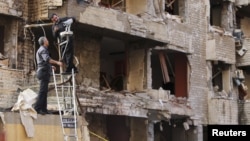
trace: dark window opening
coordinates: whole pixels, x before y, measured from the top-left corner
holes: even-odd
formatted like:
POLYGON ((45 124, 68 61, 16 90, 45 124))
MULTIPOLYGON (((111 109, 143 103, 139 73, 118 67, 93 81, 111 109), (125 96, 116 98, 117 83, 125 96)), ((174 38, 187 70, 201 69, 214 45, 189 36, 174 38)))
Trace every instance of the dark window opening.
POLYGON ((124 44, 122 41, 118 40, 112 38, 104 37, 101 44, 101 52, 100 61, 101 59, 100 65, 100 89, 111 89, 116 91, 120 91, 124 89, 124 82, 126 74, 126 66, 125 57, 124 44))
POLYGON ((221 26, 221 20, 222 16, 221 18, 222 8, 222 2, 224 1, 220 0, 210 0, 210 24, 216 26, 221 26))
POLYGON ((151 59, 152 77, 152 89, 159 89, 160 87, 164 89, 165 90, 169 90, 171 95, 172 94, 176 96, 187 97, 188 86, 187 81, 188 77, 187 76, 188 68, 188 64, 187 59, 185 54, 181 53, 168 52, 157 50, 153 50, 155 51, 152 51, 151 59))
POLYGON ((106 118, 107 122, 107 135, 109 139, 109 141, 129 141, 130 137, 130 128, 128 124, 128 120, 127 117, 123 116, 109 116, 109 114, 106 118))
POLYGON ((242 30, 243 34, 244 32, 244 37, 247 38, 249 38, 250 37, 250 33, 248 31, 248 27, 250 15, 250 5, 246 5, 248 6, 237 7, 236 14, 236 29, 238 29, 242 30))
POLYGON ((169 12, 167 13, 174 15, 179 15, 179 0, 166 0, 165 3, 165 12, 169 12))
POLYGON ((228 82, 226 82, 230 76, 229 71, 230 65, 224 63, 220 61, 215 61, 213 62, 212 73, 212 84, 215 92, 219 92, 223 90, 224 90, 228 91, 226 90, 230 87, 228 86, 227 85, 228 82))
POLYGON ((185 13, 187 12, 185 12, 186 6, 186 1, 184 0, 166 0, 164 4, 164 11, 169 14, 173 15, 177 15, 175 17, 179 19, 180 21, 178 22, 182 22, 185 21, 185 17, 186 17, 185 13))
POLYGON ((246 17, 250 18, 250 5, 244 5, 240 7, 237 7, 236 14, 236 15, 238 18, 242 18, 246 17))
MULTIPOLYGON (((168 121, 165 121, 163 120, 154 124, 154 141, 175 141, 179 140, 184 141, 189 140, 187 134, 186 136, 186 131, 184 126, 183 125, 184 122, 186 122, 186 120, 181 118, 179 120, 179 118, 177 119, 172 119, 168 121)), ((191 125, 187 125, 188 130, 192 129, 192 127, 191 125)))

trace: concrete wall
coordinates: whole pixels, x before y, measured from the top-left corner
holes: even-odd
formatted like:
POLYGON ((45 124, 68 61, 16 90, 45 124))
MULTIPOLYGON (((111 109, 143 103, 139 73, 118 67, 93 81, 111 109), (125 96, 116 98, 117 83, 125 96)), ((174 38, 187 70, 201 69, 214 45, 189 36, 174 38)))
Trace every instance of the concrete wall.
MULTIPOLYGON (((206 54, 206 48, 211 46, 206 46, 206 39, 210 39, 211 36, 208 34, 206 34, 209 28, 209 24, 206 20, 209 16, 209 10, 205 10, 210 8, 208 0, 204 4, 200 1, 196 1, 194 4, 192 1, 188 1, 187 12, 190 14, 187 18, 187 22, 194 28, 193 33, 194 37, 200 37, 198 38, 193 38, 194 49, 194 53, 189 56, 189 60, 191 68, 190 81, 190 86, 189 99, 191 102, 192 108, 195 109, 196 116, 201 120, 203 124, 217 123, 218 124, 233 124, 237 123, 237 116, 235 116, 231 113, 237 112, 237 101, 231 100, 229 99, 224 102, 217 102, 220 103, 225 103, 224 107, 219 104, 215 104, 216 100, 210 100, 209 93, 208 89, 210 88, 211 79, 209 79, 211 74, 211 66, 206 61, 206 56, 211 54, 206 54), (205 8, 197 8, 199 4, 199 7, 207 7, 205 8), (224 109, 231 109, 227 111, 224 109), (213 116, 217 114, 219 116, 213 116)), ((222 35, 217 34, 213 34, 215 41, 215 53, 210 55, 215 55, 215 60, 219 60, 224 61, 231 64, 235 64, 234 41, 232 37, 226 37, 222 35)), ((198 140, 202 140, 199 136, 198 140)), ((200 135, 203 133, 197 133, 200 135)))
POLYGON ((209 124, 228 124, 226 125, 234 124, 238 124, 238 101, 227 99, 219 99, 213 98, 215 99, 210 99, 208 102, 209 107, 208 108, 209 112, 208 114, 209 124))
MULTIPOLYGON (((5 112, 3 116, 4 124, 2 125, 4 129, 5 133, 6 140, 4 141, 35 141, 48 140, 46 141, 53 140, 64 140, 64 138, 60 121, 60 119, 59 115, 45 115, 47 116, 42 115, 38 115, 36 119, 31 120, 31 122, 27 119, 25 125, 29 125, 29 128, 23 128, 25 127, 22 123, 21 121, 20 114, 15 112, 5 112)), ((74 133, 73 130, 75 128, 65 128, 65 133, 69 135, 69 132, 74 133)), ((77 128, 78 134, 78 140, 81 140, 82 136, 79 128, 77 128)), ((28 115, 27 118, 30 118, 28 115)))
POLYGON ((229 64, 234 64, 236 63, 235 48, 235 42, 233 37, 231 36, 227 36, 214 32, 213 33, 209 33, 209 39, 207 43, 207 55, 206 53, 207 60, 215 60, 222 61, 229 64))
POLYGON ((10 108, 13 106, 17 99, 18 94, 17 92, 17 88, 19 88, 23 83, 24 72, 23 71, 19 71, 8 69, 0 68, 0 95, 1 99, 0 106, 2 108, 10 108))
POLYGON ((249 0, 235 0, 235 3, 237 6, 248 5, 250 2, 249 0))
POLYGON ((238 117, 239 115, 239 124, 244 125, 249 125, 250 123, 250 113, 249 115, 250 111, 250 102, 248 101, 241 101, 243 102, 239 102, 238 111, 239 109, 238 117))
MULTIPOLYGON (((29 31, 24 31, 23 25, 23 21, 19 18, 15 18, 14 16, 21 16, 25 21, 28 15, 27 12, 28 5, 27 7, 27 1, 17 2, 19 1, 15 1, 9 0, 11 1, 0 1, 0 7, 4 4, 8 5, 8 13, 4 15, 0 15, 1 20, 0 25, 4 27, 4 31, 2 31, 4 34, 4 41, 3 46, 1 46, 2 53, 7 59, 5 66, 1 64, 0 71, 1 88, 0 92, 1 97, 1 101, 0 108, 10 108, 16 101, 18 93, 17 90, 19 88, 23 88, 24 85, 29 86, 37 83, 32 72, 34 69, 34 50, 32 42, 29 42, 33 39, 30 36, 29 31), (24 41, 27 40, 27 42, 24 41)), ((1 8, 2 11, 6 8, 1 8)))
MULTIPOLYGON (((47 1, 49 0, 31 0, 33 1, 28 0, 29 14, 29 21, 36 22, 34 21, 43 20, 47 20, 49 15, 49 13, 48 9, 53 9, 55 7, 63 7, 63 3, 67 3, 67 1, 59 0, 47 1)), ((64 16, 66 16, 65 14, 64 16)))
POLYGON ((145 13, 147 11, 148 11, 146 6, 147 2, 147 0, 133 1, 135 0, 126 0, 126 7, 125 11, 128 13, 135 14, 133 15, 145 13))
POLYGON ((101 39, 94 38, 90 38, 86 36, 81 31, 77 32, 76 30, 75 35, 75 56, 79 62, 79 65, 76 67, 79 69, 79 73, 78 73, 76 78, 77 84, 87 86, 96 87, 94 88, 99 88, 100 65, 100 55, 101 43, 101 39))
MULTIPOLYGON (((191 70, 189 83, 190 83, 190 89, 189 93, 188 98, 191 103, 191 107, 194 109, 195 113, 195 117, 202 121, 203 124, 206 124, 208 120, 208 116, 207 118, 208 113, 207 106, 208 106, 207 99, 207 92, 208 88, 207 83, 207 73, 206 64, 206 58, 205 60, 206 52, 206 47, 207 31, 208 27, 207 18, 208 13, 207 13, 206 9, 209 9, 208 0, 204 2, 204 1, 200 0, 196 1, 188 0, 186 6, 187 7, 186 11, 187 13, 186 22, 192 27, 193 31, 191 36, 193 36, 192 41, 193 50, 193 54, 188 56, 188 58, 190 65, 191 70)), ((202 131, 201 133, 197 133, 202 135, 202 131)), ((198 140, 202 140, 200 137, 198 140)))
POLYGON ((144 59, 145 55, 145 49, 141 48, 136 48, 137 44, 130 46, 128 58, 129 61, 128 62, 129 69, 128 70, 129 73, 127 85, 127 89, 130 91, 142 91, 144 89, 143 86, 144 74, 145 72, 144 67, 146 64, 144 59))
POLYGON ((137 16, 125 13, 121 13, 112 9, 106 9, 102 7, 98 8, 94 7, 87 7, 84 12, 80 12, 79 22, 83 24, 88 24, 106 29, 117 31, 123 33, 127 33, 134 36, 151 39, 162 42, 169 43, 177 48, 183 52, 192 52, 192 38, 195 38, 191 35, 192 31, 188 24, 186 24, 175 22, 167 18, 165 22, 157 22, 143 19, 137 16))
POLYGON ((0 13, 8 15, 16 16, 18 17, 22 16, 23 8, 22 9, 23 4, 24 4, 22 0, 9 0, 7 1, 1 1, 0 4, 0 13))

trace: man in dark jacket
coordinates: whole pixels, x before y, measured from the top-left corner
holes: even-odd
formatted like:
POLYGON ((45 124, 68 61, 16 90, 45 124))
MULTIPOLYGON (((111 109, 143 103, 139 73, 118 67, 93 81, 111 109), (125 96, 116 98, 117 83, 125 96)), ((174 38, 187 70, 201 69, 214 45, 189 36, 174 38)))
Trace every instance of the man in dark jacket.
POLYGON ((73 64, 74 58, 74 50, 73 37, 73 33, 70 29, 71 25, 72 24, 76 21, 74 17, 66 17, 60 18, 56 15, 58 14, 53 14, 50 16, 50 20, 53 22, 52 29, 52 33, 54 37, 58 42, 59 40, 61 58, 65 64, 66 65, 66 69, 64 73, 71 73, 73 68, 74 72, 78 72, 76 67, 74 63, 73 64))
POLYGON ((50 79, 50 77, 52 73, 52 69, 56 70, 56 67, 51 65, 52 64, 59 65, 57 66, 62 66, 62 62, 54 60, 49 56, 49 50, 48 52, 49 43, 46 37, 43 36, 39 38, 38 42, 40 46, 36 53, 36 59, 38 68, 37 69, 37 77, 40 82, 40 86, 38 95, 37 100, 34 106, 34 109, 40 114, 46 114, 48 113, 47 106, 47 102, 48 86, 50 79))

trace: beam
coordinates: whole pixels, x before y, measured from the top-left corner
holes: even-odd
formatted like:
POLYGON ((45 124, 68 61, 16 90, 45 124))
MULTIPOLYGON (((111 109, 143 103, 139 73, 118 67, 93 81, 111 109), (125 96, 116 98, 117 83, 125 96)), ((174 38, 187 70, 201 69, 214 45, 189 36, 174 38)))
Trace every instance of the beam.
POLYGON ((35 24, 25 25, 24 28, 33 27, 37 27, 46 26, 50 26, 54 24, 52 23, 47 23, 43 24, 35 24))

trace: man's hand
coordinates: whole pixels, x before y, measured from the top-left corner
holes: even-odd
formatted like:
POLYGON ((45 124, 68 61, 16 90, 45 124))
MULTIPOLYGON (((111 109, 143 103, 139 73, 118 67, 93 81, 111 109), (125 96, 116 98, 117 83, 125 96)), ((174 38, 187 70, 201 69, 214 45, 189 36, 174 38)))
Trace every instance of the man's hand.
POLYGON ((60 61, 58 61, 57 64, 59 66, 63 66, 63 63, 60 61))
POLYGON ((55 72, 56 71, 56 67, 54 66, 52 66, 52 68, 55 72))

